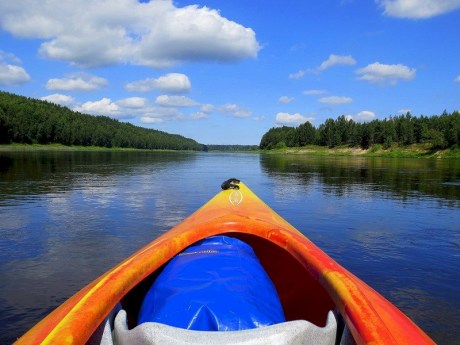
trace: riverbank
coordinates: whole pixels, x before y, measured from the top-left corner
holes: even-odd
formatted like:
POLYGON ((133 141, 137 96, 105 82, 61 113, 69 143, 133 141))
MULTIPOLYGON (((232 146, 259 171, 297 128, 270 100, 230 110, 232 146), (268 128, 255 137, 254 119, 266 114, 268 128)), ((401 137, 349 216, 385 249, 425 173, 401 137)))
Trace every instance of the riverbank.
MULTIPOLYGON (((93 146, 68 146, 60 144, 18 144, 15 143, 11 144, 6 144, 0 145, 0 152, 27 151, 107 151, 114 152, 112 151, 121 152, 127 151, 132 152, 132 151, 139 152, 191 152, 186 150, 163 150, 158 149, 154 150, 148 149, 122 148, 116 147, 112 148, 93 146)), ((193 151, 196 152, 201 152, 199 151, 193 151)))
POLYGON ((303 155, 326 156, 351 156, 374 157, 408 158, 425 158, 448 159, 460 159, 460 148, 453 148, 441 150, 434 150, 430 144, 413 144, 415 145, 403 146, 393 146, 385 150, 382 145, 375 145, 368 149, 364 149, 345 146, 330 148, 322 146, 309 145, 304 147, 284 148, 260 151, 269 154, 288 154, 303 155))
MULTIPOLYGON (((310 145, 303 147, 287 147, 269 150, 261 150, 239 151, 242 153, 283 154, 322 156, 350 156, 373 157, 408 158, 453 159, 460 159, 460 147, 452 148, 441 150, 434 150, 430 144, 416 144, 407 146, 393 146, 385 150, 382 145, 375 145, 368 149, 364 149, 345 146, 330 148, 322 146, 310 145)), ((60 144, 5 144, 0 146, 0 152, 25 151, 111 151, 122 152, 126 151, 131 152, 191 152, 184 150, 155 150, 128 148, 111 148, 91 146, 68 146, 60 144)), ((224 153, 227 151, 214 151, 224 153)))

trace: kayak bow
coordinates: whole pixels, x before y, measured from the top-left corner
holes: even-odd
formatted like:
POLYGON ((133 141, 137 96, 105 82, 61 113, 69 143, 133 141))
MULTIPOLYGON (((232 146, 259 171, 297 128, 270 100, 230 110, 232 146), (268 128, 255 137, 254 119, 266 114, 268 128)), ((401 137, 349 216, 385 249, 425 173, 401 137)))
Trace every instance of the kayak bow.
POLYGON ((179 224, 101 276, 70 298, 36 325, 18 340, 16 344, 85 344, 116 306, 120 303, 127 312, 134 314, 139 310, 140 291, 145 291, 145 286, 153 281, 163 266, 173 257, 194 243, 210 236, 225 234, 242 240, 251 246, 271 279, 278 292, 287 320, 307 320, 319 326, 324 325, 329 311, 334 309, 338 311, 357 344, 434 344, 427 335, 396 307, 365 283, 337 263, 263 202, 243 183, 235 180, 198 210, 179 224))

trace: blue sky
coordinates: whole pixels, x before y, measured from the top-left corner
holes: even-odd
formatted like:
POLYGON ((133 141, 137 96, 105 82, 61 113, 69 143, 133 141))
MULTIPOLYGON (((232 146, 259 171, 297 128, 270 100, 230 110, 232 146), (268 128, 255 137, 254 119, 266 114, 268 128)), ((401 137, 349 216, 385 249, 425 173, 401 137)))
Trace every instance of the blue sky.
POLYGON ((240 0, 224 1, 50 0, 45 2, 30 0, 0 0, 0 90, 58 103, 84 113, 109 116, 138 125, 187 136, 205 144, 259 144, 262 135, 271 127, 283 125, 296 126, 308 120, 317 127, 327 119, 344 115, 357 121, 381 119, 410 111, 414 115, 431 115, 460 110, 460 0, 363 0, 271 1, 240 0))

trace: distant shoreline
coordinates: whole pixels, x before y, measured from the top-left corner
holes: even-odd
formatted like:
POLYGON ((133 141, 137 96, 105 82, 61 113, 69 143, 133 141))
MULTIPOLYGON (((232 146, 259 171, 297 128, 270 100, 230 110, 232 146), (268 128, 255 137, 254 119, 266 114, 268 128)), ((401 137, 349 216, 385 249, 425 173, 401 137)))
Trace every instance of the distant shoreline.
POLYGON ((362 149, 358 147, 353 147, 343 146, 331 148, 321 146, 311 145, 303 147, 287 147, 278 149, 266 150, 260 151, 269 154, 307 155, 318 156, 345 156, 368 157, 408 158, 446 159, 460 159, 460 148, 452 148, 440 150, 432 149, 431 144, 416 144, 405 146, 393 146, 385 150, 382 145, 377 144, 367 149, 362 149))
MULTIPOLYGON (((396 146, 386 149, 379 145, 375 145, 368 149, 355 148, 346 146, 330 148, 322 146, 311 145, 303 147, 287 147, 278 149, 266 150, 232 151, 225 151, 213 150, 209 152, 234 153, 238 152, 245 153, 274 154, 294 155, 317 156, 345 156, 368 157, 407 158, 442 159, 460 159, 460 148, 453 148, 441 150, 433 150, 429 144, 415 144, 407 146, 396 146)), ((201 152, 203 151, 180 150, 146 149, 124 148, 112 148, 89 146, 68 146, 60 144, 14 144, 0 144, 0 152, 25 152, 48 151, 89 151, 100 152, 104 151, 109 152, 201 152)))
POLYGON ((20 144, 15 143, 11 144, 0 144, 0 152, 25 152, 48 151, 91 151, 100 152, 104 151, 111 152, 204 152, 202 151, 182 150, 160 149, 146 149, 126 148, 122 148, 116 147, 112 148, 92 146, 68 146, 60 144, 20 144))

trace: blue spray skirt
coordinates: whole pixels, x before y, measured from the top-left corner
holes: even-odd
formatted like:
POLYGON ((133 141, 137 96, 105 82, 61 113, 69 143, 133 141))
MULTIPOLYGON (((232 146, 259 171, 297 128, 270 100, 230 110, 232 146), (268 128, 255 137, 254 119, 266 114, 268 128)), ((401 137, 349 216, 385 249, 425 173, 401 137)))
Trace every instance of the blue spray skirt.
POLYGON ((145 322, 156 322, 176 327, 193 330, 212 331, 229 331, 256 328, 284 322, 285 318, 277 292, 272 282, 264 270, 251 247, 238 239, 224 236, 215 236, 203 240, 185 250, 170 261, 149 290, 143 302, 139 315, 138 324, 145 322))

